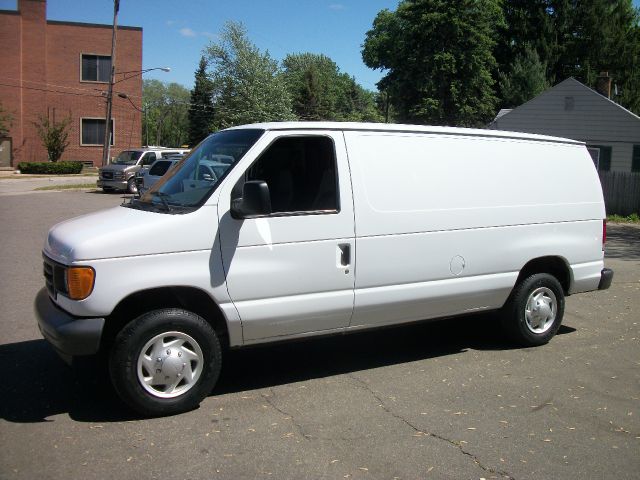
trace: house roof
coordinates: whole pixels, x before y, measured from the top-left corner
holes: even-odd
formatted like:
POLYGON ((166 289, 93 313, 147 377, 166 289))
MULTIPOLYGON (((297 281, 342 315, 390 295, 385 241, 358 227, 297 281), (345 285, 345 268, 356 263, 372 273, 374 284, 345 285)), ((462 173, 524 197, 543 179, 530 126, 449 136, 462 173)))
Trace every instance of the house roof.
POLYGON ((487 127, 492 130, 515 131, 570 138, 592 144, 630 143, 640 144, 640 117, 573 78, 568 78, 507 113, 497 116, 487 127))
POLYGON ((529 104, 535 101, 541 97, 549 94, 555 90, 570 85, 583 89, 586 94, 591 95, 598 98, 598 101, 609 103, 635 119, 640 121, 640 117, 617 103, 580 82, 573 77, 569 77, 561 82, 546 90, 530 100, 519 106, 512 109, 501 109, 497 114, 492 123, 499 119, 504 117, 513 112, 516 112, 524 106, 529 104))

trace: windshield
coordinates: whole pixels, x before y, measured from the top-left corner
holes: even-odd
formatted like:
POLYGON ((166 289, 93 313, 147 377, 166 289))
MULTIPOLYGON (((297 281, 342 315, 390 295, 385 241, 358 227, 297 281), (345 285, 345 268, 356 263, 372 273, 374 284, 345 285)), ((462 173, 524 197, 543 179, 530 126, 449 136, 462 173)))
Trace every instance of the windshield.
POLYGON ((114 164, 127 165, 134 165, 141 156, 142 152, 138 151, 122 151, 118 156, 112 163, 114 164))
POLYGON ((140 199, 132 203, 130 207, 137 208, 154 207, 160 210, 172 213, 182 213, 188 210, 199 207, 209 197, 226 174, 245 154, 249 150, 262 134, 264 130, 252 129, 222 131, 210 136, 202 142, 174 168, 169 169, 159 182, 142 195, 140 199))

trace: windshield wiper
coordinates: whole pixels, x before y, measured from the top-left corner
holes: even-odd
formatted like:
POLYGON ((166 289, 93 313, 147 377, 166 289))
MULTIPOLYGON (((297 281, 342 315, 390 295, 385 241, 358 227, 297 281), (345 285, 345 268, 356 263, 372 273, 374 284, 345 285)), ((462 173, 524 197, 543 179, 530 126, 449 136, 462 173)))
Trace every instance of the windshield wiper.
POLYGON ((162 202, 168 212, 171 212, 171 207, 166 198, 170 196, 170 195, 164 192, 158 191, 151 191, 153 192, 149 192, 154 196, 157 196, 162 202))

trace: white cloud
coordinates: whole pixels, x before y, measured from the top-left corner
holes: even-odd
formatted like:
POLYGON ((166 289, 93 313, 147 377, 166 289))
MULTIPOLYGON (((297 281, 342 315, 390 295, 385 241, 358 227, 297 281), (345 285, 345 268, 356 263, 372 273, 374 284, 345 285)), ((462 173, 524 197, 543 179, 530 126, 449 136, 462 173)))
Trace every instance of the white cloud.
POLYGON ((174 20, 168 20, 167 22, 166 20, 166 25, 168 26, 172 26, 177 22, 174 20))
POLYGON ((335 3, 337 4, 330 4, 328 8, 336 11, 343 10, 346 8, 345 5, 335 3))
POLYGON ((186 37, 193 37, 197 36, 197 33, 190 28, 186 27, 179 29, 180 34, 186 37))
POLYGON ((218 34, 206 31, 202 31, 204 32, 201 32, 201 35, 211 39, 218 39, 219 37, 219 35, 218 34))

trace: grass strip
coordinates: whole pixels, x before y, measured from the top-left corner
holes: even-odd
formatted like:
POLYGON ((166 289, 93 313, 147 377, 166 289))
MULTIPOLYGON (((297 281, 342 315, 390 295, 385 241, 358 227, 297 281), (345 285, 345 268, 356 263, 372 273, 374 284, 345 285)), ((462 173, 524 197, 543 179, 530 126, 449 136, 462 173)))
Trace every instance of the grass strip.
POLYGON ((35 188, 35 191, 64 190, 87 189, 96 189, 96 183, 84 183, 82 184, 70 184, 56 185, 46 186, 35 188))

